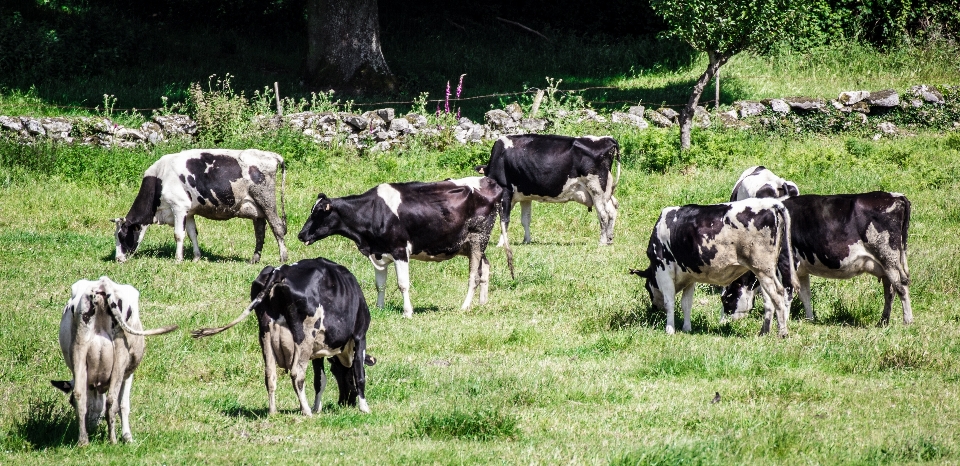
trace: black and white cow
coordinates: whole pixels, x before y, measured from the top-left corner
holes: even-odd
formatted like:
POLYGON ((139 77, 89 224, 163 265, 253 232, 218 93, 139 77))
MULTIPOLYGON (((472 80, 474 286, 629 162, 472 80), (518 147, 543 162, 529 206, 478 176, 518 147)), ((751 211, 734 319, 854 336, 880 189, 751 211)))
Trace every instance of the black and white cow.
MULTIPOLYGON (((863 194, 821 195, 802 195, 781 200, 791 216, 791 238, 793 254, 797 261, 799 292, 808 319, 815 319, 811 302, 810 275, 836 279, 846 279, 866 273, 879 277, 883 285, 885 302, 881 319, 882 325, 889 322, 894 294, 898 295, 902 303, 904 324, 910 324, 913 320, 909 291, 909 274, 906 255, 911 204, 903 194, 877 191, 863 194)), ((722 297, 724 311, 736 318, 745 316, 752 309, 756 286, 756 278, 746 274, 725 288, 722 297)), ((792 288, 787 291, 792 296, 792 288)))
MULTIPOLYGON (((397 275, 397 282, 403 297, 403 316, 412 318, 413 310, 409 295, 409 260, 414 259, 428 261, 445 261, 461 254, 469 258, 469 277, 468 290, 462 309, 470 307, 478 283, 480 287, 479 303, 487 302, 489 279, 489 264, 485 251, 504 191, 491 179, 482 177, 469 177, 461 179, 427 183, 415 182, 382 184, 362 194, 332 199, 320 193, 309 217, 297 237, 307 245, 333 235, 340 235, 353 240, 360 252, 371 260, 376 271, 377 306, 383 308, 388 265, 393 261, 397 275)), ((508 246, 506 251, 512 274, 512 253, 508 246)))
POLYGON ((746 169, 740 176, 733 189, 730 200, 731 202, 751 198, 782 198, 786 196, 794 196, 799 195, 799 190, 796 184, 786 180, 776 175, 771 171, 762 166, 756 166, 746 169))
POLYGON ((528 134, 502 137, 494 144, 488 164, 476 167, 478 172, 496 181, 504 190, 501 213, 501 235, 498 246, 503 246, 508 241, 507 233, 512 205, 519 202, 521 207, 521 222, 524 228, 524 243, 531 242, 530 227, 532 200, 557 203, 574 201, 596 209, 601 229, 599 244, 606 245, 613 244, 614 226, 618 212, 618 202, 613 195, 620 172, 620 154, 618 142, 614 138, 589 136, 579 137, 528 134), (617 162, 617 178, 612 177, 612 169, 614 158, 617 162))
MULTIPOLYGON (((264 241, 266 224, 269 224, 278 243, 281 261, 287 261, 287 253, 283 237, 286 232, 285 212, 283 219, 277 215, 275 192, 277 167, 281 168, 285 177, 283 157, 275 153, 253 149, 241 150, 215 149, 194 149, 163 156, 146 170, 136 199, 125 217, 115 219, 116 261, 123 262, 137 250, 150 224, 173 225, 176 244, 176 261, 183 261, 184 232, 188 235, 193 245, 194 262, 201 258, 194 215, 216 220, 225 220, 238 217, 253 219, 257 246, 250 263, 259 262, 264 241)), ((283 199, 283 179, 281 185, 281 208, 283 199)))
POLYGON ((72 285, 72 295, 63 312, 59 330, 59 342, 63 357, 74 378, 69 381, 51 381, 53 386, 71 395, 70 401, 77 413, 79 429, 78 443, 83 446, 89 443, 88 432, 94 430, 106 412, 110 443, 116 443, 115 419, 119 410, 123 442, 133 441, 129 420, 133 374, 142 360, 145 346, 144 336, 164 334, 177 329, 177 325, 144 331, 139 316, 139 292, 133 286, 118 284, 105 276, 95 281, 80 280, 72 285))
POLYGON ((778 269, 781 254, 787 254, 787 265, 791 262, 789 241, 790 217, 783 204, 773 199, 750 199, 742 201, 712 205, 688 205, 663 209, 651 235, 647 250, 650 266, 644 270, 630 271, 646 279, 645 286, 655 307, 666 310, 667 317, 666 330, 668 334, 674 333, 674 312, 676 291, 682 291, 681 306, 684 313, 683 332, 691 331, 690 312, 696 282, 725 286, 747 272, 753 272, 758 277, 767 307, 761 334, 769 332, 771 321, 771 310, 776 312, 780 337, 787 335, 787 311, 783 281, 793 282, 792 268, 778 269))
POLYGON ((303 260, 276 268, 267 265, 251 285, 251 303, 241 315, 224 327, 199 329, 191 332, 195 339, 219 333, 236 325, 254 311, 258 319, 260 340, 265 366, 265 381, 268 393, 270 414, 276 414, 275 394, 278 366, 289 372, 303 415, 310 416, 322 408, 321 398, 326 382, 323 358, 329 358, 332 372, 336 378, 340 393, 339 404, 355 405, 364 413, 370 412, 365 396, 365 365, 373 365, 375 360, 366 354, 366 335, 371 318, 363 293, 354 275, 345 267, 323 258, 303 260), (316 391, 313 408, 309 406, 305 391, 306 368, 311 361, 314 369, 314 387, 316 391))

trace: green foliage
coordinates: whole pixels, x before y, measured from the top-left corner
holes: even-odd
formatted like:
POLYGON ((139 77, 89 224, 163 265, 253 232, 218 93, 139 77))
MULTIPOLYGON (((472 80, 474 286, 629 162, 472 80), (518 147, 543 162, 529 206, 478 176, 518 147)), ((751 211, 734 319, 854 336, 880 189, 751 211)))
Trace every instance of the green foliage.
POLYGON ((787 37, 798 32, 795 28, 799 17, 803 15, 803 2, 791 0, 651 0, 652 7, 668 24, 666 35, 683 40, 697 50, 729 56, 748 50, 765 51, 783 37, 787 37))
POLYGON ((209 76, 207 91, 203 90, 199 83, 194 83, 190 85, 186 107, 188 111, 196 121, 199 135, 202 140, 215 144, 241 136, 246 133, 251 124, 249 119, 250 109, 250 103, 244 96, 243 92, 234 91, 230 83, 232 77, 228 72, 223 78, 219 78, 215 75, 209 76))
POLYGON ((483 409, 468 411, 456 408, 446 413, 436 413, 430 412, 421 414, 407 434, 413 437, 426 437, 437 440, 452 439, 457 439, 481 441, 489 441, 504 438, 515 439, 521 434, 517 424, 517 420, 514 416, 491 409, 483 409))

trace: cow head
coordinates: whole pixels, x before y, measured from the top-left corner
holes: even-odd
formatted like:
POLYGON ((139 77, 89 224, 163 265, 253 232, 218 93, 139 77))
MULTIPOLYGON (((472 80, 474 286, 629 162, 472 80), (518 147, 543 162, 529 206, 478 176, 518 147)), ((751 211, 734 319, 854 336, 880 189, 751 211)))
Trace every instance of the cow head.
POLYGON ((782 196, 789 196, 787 197, 799 196, 799 191, 798 186, 794 183, 790 181, 784 181, 782 188, 783 192, 782 196))
POLYGON ((734 320, 747 316, 753 308, 756 291, 759 286, 759 282, 753 273, 748 272, 742 275, 730 284, 723 288, 721 295, 721 300, 724 318, 728 316, 734 320))
POLYGON ((334 234, 340 222, 338 212, 333 208, 332 201, 324 193, 320 193, 309 217, 298 235, 298 239, 308 245, 314 242, 334 234))
POLYGON ((111 219, 115 224, 116 254, 116 260, 119 262, 124 262, 128 255, 133 255, 142 241, 146 231, 146 225, 142 225, 130 222, 123 218, 111 219))
POLYGON ((654 268, 652 265, 645 270, 630 269, 628 273, 637 275, 645 279, 645 287, 648 292, 651 302, 655 308, 662 310, 666 309, 664 297, 662 292, 659 288, 656 278, 656 273, 654 268))
MULTIPOLYGON (((85 421, 88 433, 94 431, 105 413, 105 396, 92 392, 88 392, 87 397, 87 408, 85 421)), ((76 410, 76 398, 74 394, 74 390, 75 384, 73 380, 67 381, 51 380, 51 384, 56 388, 69 395, 69 402, 76 410)))

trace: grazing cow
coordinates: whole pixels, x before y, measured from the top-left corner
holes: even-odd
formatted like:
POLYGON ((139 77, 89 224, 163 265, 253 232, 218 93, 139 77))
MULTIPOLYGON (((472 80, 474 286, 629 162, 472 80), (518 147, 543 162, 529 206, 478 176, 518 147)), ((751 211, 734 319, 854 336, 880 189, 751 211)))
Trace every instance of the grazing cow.
POLYGON ((88 431, 94 430, 106 411, 110 443, 116 443, 115 418, 119 410, 121 418, 122 439, 126 442, 133 442, 129 423, 130 397, 133 374, 143 358, 145 342, 143 337, 171 332, 179 327, 175 326, 143 331, 139 315, 139 293, 133 286, 117 284, 104 275, 98 281, 80 280, 72 285, 72 295, 63 312, 59 332, 59 342, 64 359, 74 378, 69 381, 51 381, 53 386, 71 395, 70 401, 77 413, 79 429, 79 445, 89 444, 88 431))
POLYGON ((289 372, 303 415, 310 416, 322 408, 321 399, 326 383, 323 359, 329 357, 332 372, 336 378, 340 392, 339 404, 357 405, 360 411, 368 414, 370 410, 365 398, 365 373, 364 364, 373 365, 376 360, 366 355, 366 335, 371 318, 364 296, 354 275, 345 267, 323 258, 303 260, 276 268, 267 265, 251 285, 251 303, 241 315, 224 327, 200 329, 192 332, 193 338, 201 338, 219 333, 236 325, 254 311, 258 319, 260 343, 265 364, 265 381, 268 394, 270 415, 276 413, 275 394, 278 366, 289 372), (316 391, 312 412, 305 393, 305 379, 307 366, 311 359, 314 370, 314 387, 316 391))
POLYGON ((799 195, 799 190, 796 184, 779 177, 769 170, 762 166, 755 166, 747 169, 743 172, 734 187, 730 200, 732 202, 752 198, 782 198, 786 196, 794 196, 799 195))
POLYGON ((615 222, 618 212, 618 202, 613 195, 620 173, 620 154, 618 142, 613 137, 568 137, 564 136, 528 134, 502 137, 494 144, 488 164, 476 167, 478 172, 493 179, 504 190, 501 213, 501 235, 498 246, 507 244, 507 233, 512 205, 519 202, 521 207, 521 222, 524 228, 524 243, 531 243, 530 227, 531 205, 533 200, 556 203, 573 201, 586 205, 589 209, 595 206, 601 229, 599 245, 613 244, 615 222), (611 176, 614 157, 617 162, 617 178, 611 176))
POLYGON ((630 271, 646 279, 645 286, 655 307, 666 310, 667 316, 666 330, 668 334, 674 333, 674 312, 676 291, 682 291, 681 305, 684 315, 683 332, 691 331, 690 312, 696 282, 726 286, 747 271, 756 273, 767 305, 765 318, 760 334, 768 333, 771 322, 771 309, 776 312, 780 337, 787 336, 787 312, 783 274, 788 274, 790 283, 795 279, 790 267, 778 267, 781 254, 787 254, 787 264, 791 263, 789 237, 791 219, 783 204, 773 199, 749 199, 742 201, 713 205, 690 205, 664 208, 653 229, 647 250, 650 266, 644 270, 630 271))
MULTIPOLYGON (((398 286, 403 296, 403 317, 412 317, 413 309, 409 295, 409 260, 442 261, 461 255, 469 257, 469 271, 468 292, 461 309, 469 308, 478 283, 480 287, 479 303, 487 302, 489 279, 489 264, 485 252, 503 191, 491 178, 469 177, 464 179, 427 183, 415 182, 382 184, 362 194, 332 199, 320 192, 310 215, 297 237, 307 245, 333 235, 340 235, 352 240, 363 255, 368 256, 375 268, 378 294, 377 307, 384 307, 387 264, 395 263, 398 286)), ((510 269, 513 274, 512 253, 508 244, 506 250, 510 269)))
MULTIPOLYGON (((885 302, 880 324, 888 324, 895 292, 902 302, 904 324, 910 324, 913 320, 909 294, 909 276, 906 255, 911 204, 903 194, 877 191, 863 194, 827 195, 805 195, 787 198, 782 201, 791 216, 791 239, 794 257, 798 260, 797 273, 800 295, 808 319, 815 319, 811 302, 810 275, 836 279, 846 279, 866 273, 879 277, 883 285, 885 302)), ((752 309, 756 286, 756 278, 747 273, 725 288, 722 297, 724 311, 736 318, 744 317, 752 309)), ((790 296, 794 290, 788 289, 790 296)))
MULTIPOLYGON (((188 235, 193 245, 194 262, 201 258, 194 215, 216 220, 225 220, 238 217, 253 219, 257 246, 250 262, 259 262, 264 240, 266 224, 270 225, 279 246, 281 261, 287 261, 287 253, 283 238, 286 232, 285 212, 282 221, 276 212, 275 187, 276 170, 280 166, 285 180, 284 162, 279 154, 258 150, 196 149, 163 156, 146 170, 136 199, 125 217, 115 219, 116 261, 123 262, 137 250, 150 224, 173 225, 176 244, 176 261, 183 261, 184 231, 188 235)), ((283 179, 281 185, 281 209, 283 206, 283 179)))

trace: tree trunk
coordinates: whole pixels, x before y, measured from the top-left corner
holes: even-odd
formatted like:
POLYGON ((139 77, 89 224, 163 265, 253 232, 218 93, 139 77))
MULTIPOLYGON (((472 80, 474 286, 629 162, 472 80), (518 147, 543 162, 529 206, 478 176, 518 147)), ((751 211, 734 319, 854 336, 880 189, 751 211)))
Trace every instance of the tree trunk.
POLYGON ((311 85, 323 89, 334 89, 361 93, 365 92, 382 93, 395 91, 396 82, 383 56, 380 46, 377 0, 307 0, 309 44, 307 62, 308 81, 311 85))
POLYGON ((707 85, 720 68, 733 55, 720 54, 713 52, 708 53, 710 63, 707 69, 700 77, 697 81, 694 87, 690 98, 685 106, 680 113, 679 119, 681 144, 681 150, 688 150, 691 145, 691 131, 696 108, 700 98, 707 85))

